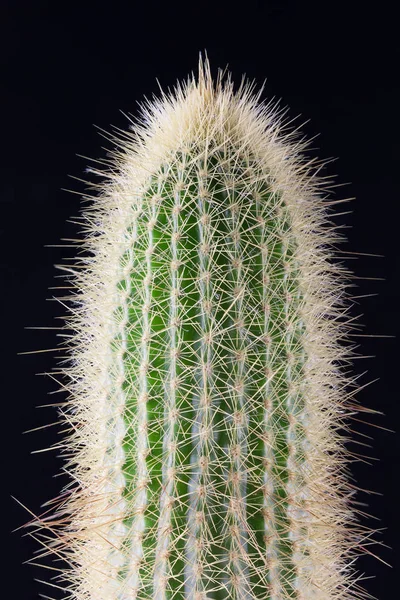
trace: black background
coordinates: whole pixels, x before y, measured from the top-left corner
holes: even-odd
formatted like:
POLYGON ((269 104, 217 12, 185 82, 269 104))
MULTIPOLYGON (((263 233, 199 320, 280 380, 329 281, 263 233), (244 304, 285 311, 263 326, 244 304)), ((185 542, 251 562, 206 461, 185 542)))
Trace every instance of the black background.
POLYGON ((352 211, 336 218, 335 223, 346 225, 347 243, 342 246, 345 251, 384 255, 380 258, 361 255, 345 261, 355 274, 355 295, 374 295, 357 299, 352 310, 364 326, 358 352, 375 357, 354 361, 354 373, 360 373, 358 400, 365 406, 386 414, 372 417, 373 427, 358 426, 358 431, 375 436, 372 449, 352 446, 353 451, 370 455, 374 459, 351 466, 359 487, 383 494, 358 496, 376 518, 367 523, 385 530, 379 539, 391 548, 370 548, 394 568, 368 556, 358 560, 359 570, 372 577, 364 586, 379 599, 393 598, 397 589, 396 562, 399 534, 398 509, 399 438, 379 427, 400 429, 398 402, 400 356, 398 352, 400 255, 399 204, 399 37, 392 3, 324 2, 200 2, 116 2, 104 4, 88 2, 0 2, 1 222, 0 227, 2 373, 1 437, 3 586, 15 598, 30 600, 42 593, 59 598, 59 592, 34 581, 34 577, 48 580, 51 573, 23 564, 37 546, 31 539, 10 531, 25 522, 29 515, 11 498, 11 494, 36 513, 43 502, 58 494, 62 481, 53 475, 61 469, 56 451, 31 455, 32 450, 45 448, 58 441, 59 431, 55 426, 22 436, 22 432, 55 421, 55 409, 35 409, 37 405, 63 400, 62 394, 46 395, 58 388, 50 378, 34 375, 56 368, 55 352, 16 354, 33 350, 54 348, 60 341, 53 330, 25 330, 29 326, 56 327, 55 317, 65 313, 62 306, 51 298, 59 294, 47 288, 63 284, 53 265, 74 254, 70 249, 44 247, 77 236, 78 227, 67 220, 78 214, 85 184, 68 176, 84 178, 89 162, 76 154, 101 159, 110 147, 93 124, 110 132, 110 124, 123 128, 129 123, 120 111, 137 114, 137 101, 158 92, 156 77, 165 89, 197 68, 198 52, 207 50, 213 71, 228 64, 236 81, 245 73, 260 84, 267 79, 263 97, 280 99, 309 138, 315 136, 309 156, 338 159, 328 164, 323 173, 337 176, 335 198, 356 197, 353 202, 338 205, 338 212, 352 211))

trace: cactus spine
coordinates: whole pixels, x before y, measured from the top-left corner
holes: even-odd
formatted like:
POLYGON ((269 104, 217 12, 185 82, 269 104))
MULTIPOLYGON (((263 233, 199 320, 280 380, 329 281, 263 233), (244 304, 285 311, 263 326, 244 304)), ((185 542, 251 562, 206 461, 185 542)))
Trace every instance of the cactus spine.
POLYGON ((252 86, 244 81, 236 92, 229 77, 212 82, 208 62, 200 61, 198 76, 144 107, 142 121, 117 137, 110 171, 89 170, 105 178, 92 205, 85 210, 83 247, 88 251, 69 272, 74 286, 73 307, 65 325, 75 333, 66 343, 72 360, 62 371, 68 376, 69 397, 62 411, 62 419, 72 429, 64 444, 66 468, 77 484, 67 489, 54 514, 35 524, 56 534, 49 549, 70 563, 60 576, 75 600, 214 600, 342 599, 363 597, 351 564, 363 533, 351 508, 346 455, 339 431, 346 423, 349 379, 337 365, 353 354, 352 346, 340 344, 351 328, 346 313, 347 270, 331 260, 340 235, 329 223, 327 205, 319 192, 323 182, 300 153, 307 145, 286 129, 275 106, 262 104, 252 86))

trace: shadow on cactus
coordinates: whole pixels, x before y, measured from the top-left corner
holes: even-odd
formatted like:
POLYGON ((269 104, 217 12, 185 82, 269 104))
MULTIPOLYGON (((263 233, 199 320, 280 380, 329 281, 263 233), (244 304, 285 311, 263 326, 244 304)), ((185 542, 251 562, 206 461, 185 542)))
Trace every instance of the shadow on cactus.
POLYGON ((74 333, 64 344, 70 355, 62 370, 69 395, 60 412, 60 420, 69 430, 61 447, 71 482, 50 511, 29 524, 47 554, 66 563, 55 581, 75 600, 280 600, 341 600, 365 597, 353 560, 370 541, 372 532, 358 522, 348 471, 350 454, 343 444, 350 414, 359 409, 353 398, 356 378, 346 375, 343 368, 355 354, 349 335, 352 328, 347 290, 352 274, 336 260, 335 246, 343 239, 329 219, 331 207, 340 201, 326 201, 327 180, 317 175, 320 164, 302 155, 308 145, 284 121, 276 105, 262 103, 252 84, 243 80, 236 92, 229 75, 220 74, 213 83, 208 61, 200 60, 198 77, 191 77, 169 94, 144 104, 141 119, 109 139, 114 143, 108 170, 88 169, 104 179, 89 207, 85 208, 81 247, 87 252, 65 271, 74 291, 65 327, 74 333))

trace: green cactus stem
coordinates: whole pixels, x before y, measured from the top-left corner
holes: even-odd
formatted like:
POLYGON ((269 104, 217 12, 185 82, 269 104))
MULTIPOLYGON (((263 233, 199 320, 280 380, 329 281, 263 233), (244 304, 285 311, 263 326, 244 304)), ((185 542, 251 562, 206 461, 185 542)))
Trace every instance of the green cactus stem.
POLYGON ((303 157, 307 143, 286 127, 276 106, 263 103, 251 84, 243 82, 236 92, 229 75, 212 80, 208 61, 200 61, 198 77, 177 85, 174 92, 144 105, 141 119, 128 130, 110 138, 115 145, 108 170, 88 169, 105 179, 84 215, 83 246, 87 251, 66 274, 74 287, 71 310, 64 325, 74 333, 65 344, 71 356, 62 373, 68 377, 69 396, 60 416, 71 432, 64 438, 65 470, 74 478, 52 516, 41 519, 35 525, 54 537, 48 548, 69 563, 59 577, 72 598, 76 600, 328 600, 364 597, 352 565, 365 531, 357 524, 347 472, 349 455, 339 430, 346 427, 350 379, 339 366, 355 352, 347 337, 351 327, 346 305, 348 271, 335 259, 335 246, 342 238, 329 221, 329 209, 322 193, 328 182, 317 177, 316 163, 303 157))

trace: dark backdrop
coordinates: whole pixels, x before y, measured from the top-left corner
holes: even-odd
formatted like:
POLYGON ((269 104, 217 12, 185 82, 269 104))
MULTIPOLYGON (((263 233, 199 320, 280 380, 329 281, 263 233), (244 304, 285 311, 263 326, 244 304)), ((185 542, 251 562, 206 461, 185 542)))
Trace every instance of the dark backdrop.
MULTIPOLYGON (((355 294, 360 296, 353 309, 363 326, 363 337, 358 338, 359 353, 375 357, 354 361, 354 372, 359 374, 362 387, 357 396, 362 405, 386 414, 373 417, 374 428, 359 426, 359 431, 375 437, 371 448, 352 449, 373 458, 351 468, 360 488, 371 489, 384 495, 360 494, 359 499, 378 520, 368 521, 373 526, 386 529, 380 539, 393 549, 375 547, 370 550, 395 567, 399 535, 398 511, 399 439, 382 428, 400 429, 398 402, 399 357, 396 335, 399 329, 399 171, 398 82, 399 42, 394 9, 389 3, 370 4, 354 2, 217 2, 108 2, 102 7, 97 3, 2 1, 0 11, 1 222, 0 226, 1 258, 2 410, 1 451, 2 495, 3 589, 9 587, 12 597, 30 600, 42 593, 59 598, 59 593, 34 581, 49 578, 49 573, 20 563, 30 558, 37 544, 10 531, 24 523, 29 515, 11 498, 11 494, 37 513, 41 504, 59 492, 62 480, 54 476, 61 466, 56 452, 30 453, 58 442, 59 432, 55 426, 25 435, 21 432, 55 421, 55 409, 35 409, 39 405, 62 400, 62 394, 46 395, 58 389, 51 378, 37 375, 55 368, 55 352, 16 355, 21 352, 53 348, 60 342, 53 329, 29 330, 27 326, 54 327, 64 308, 54 300, 52 286, 63 285, 53 265, 74 254, 69 249, 45 247, 77 236, 77 226, 67 220, 78 214, 85 184, 68 176, 85 179, 86 160, 76 155, 104 158, 108 144, 93 124, 110 132, 110 124, 123 128, 128 124, 121 111, 137 113, 137 101, 158 91, 157 78, 164 89, 197 68, 198 53, 206 48, 213 70, 228 65, 237 81, 244 73, 261 84, 267 77, 264 99, 273 96, 287 106, 308 137, 316 136, 309 155, 335 159, 323 172, 337 176, 336 198, 357 197, 353 202, 339 206, 338 212, 352 211, 335 219, 347 227, 345 251, 384 255, 380 258, 356 254, 345 262, 355 272, 355 294)), ((398 588, 395 570, 368 556, 358 561, 360 571, 374 577, 365 584, 369 592, 381 599, 391 598, 398 588)))

